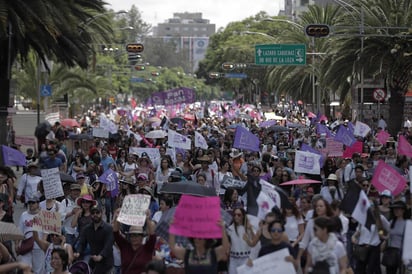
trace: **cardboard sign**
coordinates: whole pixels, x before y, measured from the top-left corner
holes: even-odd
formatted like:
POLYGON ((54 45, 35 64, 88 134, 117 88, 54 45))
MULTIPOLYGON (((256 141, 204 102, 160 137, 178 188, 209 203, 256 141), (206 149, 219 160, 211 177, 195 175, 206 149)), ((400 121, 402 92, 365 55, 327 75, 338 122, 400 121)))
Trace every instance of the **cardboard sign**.
POLYGON ((245 187, 246 183, 246 182, 239 180, 235 179, 232 177, 225 175, 224 175, 221 186, 226 189, 229 188, 243 189, 245 187))
POLYGON ((149 207, 151 197, 149 195, 137 194, 131 194, 133 195, 128 195, 124 198, 120 212, 117 220, 122 223, 129 225, 143 227, 145 223, 146 219, 146 211, 149 207))
POLYGON ((109 131, 101 127, 94 127, 96 128, 92 128, 93 132, 93 134, 92 132, 93 137, 104 138, 109 138, 109 131))
POLYGON ((15 144, 19 145, 30 146, 35 146, 35 141, 34 137, 30 137, 16 136, 15 139, 15 144))
POLYGON ((61 235, 62 225, 60 212, 47 211, 43 211, 42 209, 33 221, 33 230, 43 232, 50 234, 56 234, 61 235))
POLYGON ((363 143, 359 141, 357 141, 351 146, 346 148, 343 153, 343 158, 352 158, 353 153, 362 153, 363 147, 363 143))
POLYGON ((253 265, 254 266, 250 267, 245 264, 237 268, 237 274, 263 274, 282 273, 286 273, 290 274, 297 273, 292 263, 285 261, 285 258, 290 255, 290 254, 287 248, 285 248, 274 252, 270 253, 257 259, 253 260, 253 265))
POLYGON ((222 237, 222 228, 218 225, 218 221, 221 219, 220 208, 220 202, 219 197, 197 197, 183 194, 176 209, 174 217, 174 221, 170 227, 169 232, 175 235, 197 238, 207 239, 220 238, 222 237))
POLYGON ((43 169, 41 170, 41 174, 43 182, 44 191, 46 199, 51 199, 60 197, 64 196, 64 194, 60 177, 60 172, 58 168, 54 168, 50 169, 43 169))

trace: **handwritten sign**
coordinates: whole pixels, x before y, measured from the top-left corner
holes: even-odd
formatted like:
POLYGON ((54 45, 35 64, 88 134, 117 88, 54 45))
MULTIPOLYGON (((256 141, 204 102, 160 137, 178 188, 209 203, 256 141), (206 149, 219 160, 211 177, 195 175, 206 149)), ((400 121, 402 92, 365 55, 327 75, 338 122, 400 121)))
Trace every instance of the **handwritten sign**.
POLYGON ((137 194, 133 194, 125 196, 118 218, 118 221, 125 224, 130 225, 143 227, 145 223, 146 219, 146 211, 149 207, 151 197, 149 195, 137 194))
POLYGON ((58 168, 54 168, 50 169, 43 169, 41 170, 41 174, 43 182, 44 191, 46 199, 51 199, 60 197, 64 196, 64 194, 60 177, 60 172, 58 168))
POLYGON ((15 139, 15 144, 20 145, 29 146, 33 146, 35 145, 35 141, 34 137, 30 137, 16 136, 15 139))
POLYGON ((334 140, 333 138, 326 138, 326 148, 322 150, 322 151, 330 157, 341 157, 343 154, 343 144, 334 140))
POLYGON ((300 173, 315 174, 319 174, 320 172, 320 165, 319 160, 321 156, 317 154, 309 152, 303 151, 296 151, 294 170, 296 172, 300 173))
POLYGON ((292 263, 285 261, 285 258, 290 255, 290 254, 287 248, 285 248, 274 252, 270 253, 257 259, 253 260, 253 265, 254 266, 250 267, 245 264, 237 268, 237 274, 263 274, 282 273, 286 273, 290 274, 297 273, 292 263))
POLYGON ((380 160, 376 168, 372 178, 372 183, 379 192, 381 192, 387 189, 387 190, 391 191, 394 196, 398 195, 400 193, 405 189, 406 185, 406 179, 390 166, 384 162, 385 161, 380 160))
POLYGON ((93 127, 93 131, 92 135, 95 137, 102 138, 109 138, 109 131, 101 127, 95 127, 94 129, 93 127))
POLYGON ((160 161, 160 153, 158 148, 152 148, 134 147, 130 147, 129 149, 129 153, 136 153, 140 158, 142 154, 142 153, 146 152, 153 163, 154 162, 160 161))
POLYGON ((226 189, 229 188, 243 189, 246 184, 246 182, 232 178, 232 177, 225 175, 224 175, 221 186, 226 189))
POLYGON ((217 225, 221 217, 220 212, 220 204, 219 197, 197 197, 183 194, 176 209, 173 223, 170 227, 169 232, 173 234, 182 236, 207 239, 210 238, 221 238, 222 234, 222 229, 217 225))
POLYGON ((56 234, 61 235, 61 234, 62 227, 61 216, 59 212, 47 211, 40 211, 39 213, 33 221, 33 230, 47 233, 52 234, 56 234))
POLYGON ((354 134, 355 136, 359 136, 364 137, 371 131, 371 128, 366 124, 359 121, 357 121, 355 125, 354 134))
POLYGON ((356 141, 352 146, 348 147, 346 147, 343 153, 343 157, 346 158, 351 158, 354 152, 355 153, 362 153, 363 145, 363 143, 359 141, 356 141))

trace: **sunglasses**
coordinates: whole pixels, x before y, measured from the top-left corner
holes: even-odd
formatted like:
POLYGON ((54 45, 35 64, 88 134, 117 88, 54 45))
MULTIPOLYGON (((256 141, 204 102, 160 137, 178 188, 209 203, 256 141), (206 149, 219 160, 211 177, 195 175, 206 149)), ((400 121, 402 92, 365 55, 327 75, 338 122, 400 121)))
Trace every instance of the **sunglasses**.
POLYGON ((361 186, 365 187, 369 187, 369 185, 368 184, 364 184, 361 186))
POLYGON ((273 232, 282 233, 283 231, 283 229, 281 228, 272 228, 271 227, 270 232, 275 233, 273 232))
POLYGON ((98 215, 102 213, 99 211, 94 211, 90 213, 92 214, 90 215, 98 215))
POLYGON ((28 201, 28 204, 35 204, 39 202, 36 201, 28 201))

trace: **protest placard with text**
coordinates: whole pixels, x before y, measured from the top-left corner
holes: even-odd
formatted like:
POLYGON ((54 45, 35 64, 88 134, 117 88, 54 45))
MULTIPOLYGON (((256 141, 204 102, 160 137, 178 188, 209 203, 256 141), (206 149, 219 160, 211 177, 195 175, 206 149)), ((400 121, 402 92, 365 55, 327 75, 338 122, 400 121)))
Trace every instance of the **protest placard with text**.
POLYGON ((42 169, 41 172, 42 179, 43 183, 44 193, 46 199, 51 199, 60 197, 64 196, 64 194, 62 184, 60 177, 60 172, 58 168, 53 168, 51 169, 42 169))
POLYGON ((14 142, 15 144, 19 145, 30 146, 34 146, 35 144, 35 138, 33 137, 17 136, 16 135, 14 142))
POLYGON ((230 188, 243 189, 246 184, 246 182, 239 180, 236 179, 232 177, 225 175, 224 175, 221 186, 224 188, 230 188))
POLYGON ((380 160, 376 168, 372 178, 372 183, 379 192, 382 192, 387 189, 395 196, 402 192, 406 186, 406 179, 393 168, 384 162, 385 161, 380 160))
POLYGON ((343 154, 343 144, 334 140, 334 138, 326 138, 326 148, 321 151, 326 154, 329 157, 341 157, 343 154))
POLYGON ((217 224, 221 217, 220 210, 220 202, 219 197, 198 197, 187 195, 182 195, 178 205, 174 216, 174 220, 170 227, 169 232, 175 235, 185 236, 187 237, 208 239, 209 238, 222 238, 222 228, 217 224))
POLYGON ((122 223, 129 225, 131 225, 143 227, 145 223, 146 217, 146 211, 149 207, 151 197, 149 195, 137 194, 131 194, 133 195, 128 195, 124 198, 120 212, 117 220, 122 223))
POLYGON ((287 248, 279 250, 253 260, 253 265, 254 266, 250 267, 245 264, 237 268, 237 274, 262 274, 283 273, 292 274, 297 273, 292 263, 285 260, 286 257, 290 255, 290 254, 287 248))
POLYGON ((59 212, 41 210, 36 216, 33 221, 33 230, 47 233, 52 234, 56 234, 61 235, 62 225, 61 220, 61 216, 59 212))
POLYGON ((294 171, 298 173, 317 174, 321 173, 320 172, 320 165, 319 160, 321 156, 318 154, 313 153, 305 151, 296 151, 295 161, 294 166, 294 171))
POLYGON ((109 131, 101 127, 95 127, 91 129, 94 131, 93 132, 93 134, 92 132, 93 137, 104 138, 109 138, 109 131))

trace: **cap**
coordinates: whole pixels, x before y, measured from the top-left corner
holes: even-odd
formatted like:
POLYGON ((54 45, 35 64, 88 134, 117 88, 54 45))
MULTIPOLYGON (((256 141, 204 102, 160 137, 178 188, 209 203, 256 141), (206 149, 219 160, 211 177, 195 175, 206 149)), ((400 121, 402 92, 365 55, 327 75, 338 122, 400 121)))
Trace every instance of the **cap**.
POLYGON ((93 205, 94 207, 97 203, 97 201, 93 199, 93 197, 89 194, 87 194, 77 199, 77 205, 80 206, 81 206, 81 204, 83 200, 88 201, 93 203, 93 205))
POLYGON ((390 190, 386 189, 380 194, 380 196, 384 196, 387 197, 392 198, 392 195, 390 190))
POLYGON ((406 210, 407 208, 406 203, 402 201, 398 200, 399 201, 395 201, 392 205, 388 206, 391 208, 401 208, 406 210))
POLYGON ((147 181, 148 179, 148 175, 145 173, 139 173, 137 177, 137 181, 147 181))
POLYGON ((328 182, 329 181, 338 181, 338 179, 336 175, 332 173, 327 177, 328 182))
POLYGON ((141 188, 139 188, 138 193, 140 193, 142 194, 143 190, 144 191, 148 192, 151 197, 153 198, 154 194, 153 193, 152 187, 151 189, 149 186, 145 186, 141 188))
POLYGON ((81 186, 78 184, 71 184, 70 186, 70 190, 79 190, 80 191, 81 190, 81 186))
POLYGON ((78 173, 76 176, 76 180, 84 179, 85 177, 86 176, 82 173, 78 173))
POLYGON ((143 228, 144 227, 138 226, 132 226, 128 229, 130 230, 126 233, 129 234, 144 234, 145 232, 143 228))
POLYGON ((102 212, 102 207, 99 205, 98 204, 94 205, 91 209, 90 212, 102 212))

